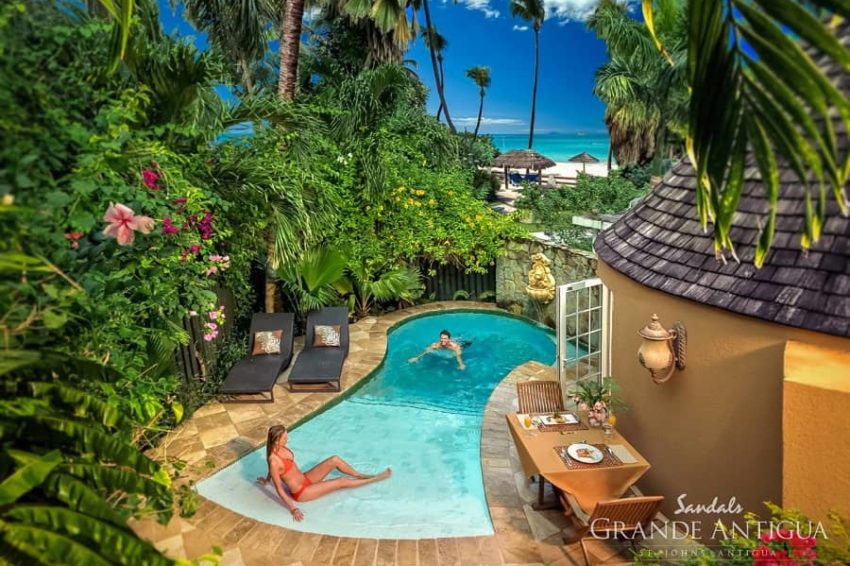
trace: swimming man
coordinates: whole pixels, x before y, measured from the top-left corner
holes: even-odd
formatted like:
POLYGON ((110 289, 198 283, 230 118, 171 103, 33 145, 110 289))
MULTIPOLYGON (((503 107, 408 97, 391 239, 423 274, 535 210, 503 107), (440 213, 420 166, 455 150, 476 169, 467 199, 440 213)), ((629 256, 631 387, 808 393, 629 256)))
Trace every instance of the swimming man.
POLYGON ((422 357, 430 352, 442 349, 454 352, 458 365, 459 369, 464 370, 465 366, 463 362, 461 353, 462 349, 461 344, 451 339, 451 334, 446 330, 442 330, 439 337, 439 341, 431 344, 419 355, 409 359, 409 363, 415 363, 422 357))

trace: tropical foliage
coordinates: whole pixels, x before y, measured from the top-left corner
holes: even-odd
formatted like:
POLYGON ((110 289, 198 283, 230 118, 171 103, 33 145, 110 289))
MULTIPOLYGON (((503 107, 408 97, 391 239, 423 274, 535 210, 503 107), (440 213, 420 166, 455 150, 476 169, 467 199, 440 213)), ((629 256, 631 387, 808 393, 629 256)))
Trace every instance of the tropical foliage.
POLYGON ((664 53, 659 52, 648 29, 629 14, 627 4, 617 0, 602 0, 589 21, 587 27, 606 43, 609 60, 597 70, 593 93, 606 104, 605 120, 610 136, 610 150, 620 166, 645 165, 656 159, 681 157, 684 153, 684 140, 687 123, 688 94, 686 77, 687 55, 687 14, 685 0, 660 0, 656 2, 655 30, 665 45, 664 53))
POLYGON ((126 524, 130 515, 154 512, 164 524, 172 514, 171 478, 158 463, 142 455, 132 443, 131 425, 116 406, 99 400, 76 387, 71 380, 86 379, 89 386, 103 379, 115 380, 116 376, 99 364, 66 358, 62 356, 18 350, 4 352, 2 372, 4 401, 0 402, 0 438, 3 444, 0 462, 0 554, 15 564, 173 564, 150 544, 137 538, 126 524))
MULTIPOLYGON (((492 152, 483 140, 468 144, 425 113, 425 87, 401 67, 389 65, 365 70, 365 56, 354 67, 340 67, 329 51, 311 51, 308 61, 317 72, 296 103, 278 100, 272 86, 256 72, 252 88, 238 88, 238 103, 226 108, 212 89, 226 52, 221 47, 204 54, 162 32, 155 2, 136 2, 134 24, 119 72, 109 74, 111 23, 82 11, 45 3, 4 6, 0 98, 4 109, 0 147, 0 194, 15 205, 16 222, 2 225, 6 252, 41 258, 38 266, 21 259, 10 263, 18 275, 0 280, 0 325, 8 348, 49 347, 122 369, 115 380, 92 383, 87 390, 119 408, 135 426, 141 443, 154 442, 157 432, 216 390, 214 382, 185 380, 173 366, 174 351, 192 343, 211 355, 207 376, 216 377, 227 360, 245 346, 222 327, 244 323, 257 298, 252 276, 258 268, 300 264, 306 251, 320 245, 343 251, 349 270, 358 269, 363 282, 380 282, 383 275, 416 268, 421 260, 448 262, 479 271, 491 264, 505 239, 521 230, 511 220, 494 214, 477 199, 472 170, 492 152), (221 133, 234 122, 251 132, 247 137, 221 133), (204 336, 192 339, 185 327, 194 318, 204 336), (223 290, 233 297, 235 310, 223 310, 223 290)), ((380 291, 362 292, 358 301, 360 313, 387 298, 391 303, 414 296, 407 285, 393 298, 380 291)), ((340 17, 332 30, 354 25, 349 17, 340 17)))
MULTIPOLYGON (((751 155, 765 185, 768 208, 755 254, 755 264, 761 267, 773 241, 780 177, 780 165, 790 168, 805 188, 805 221, 800 243, 804 250, 818 240, 824 224, 829 194, 844 214, 849 210, 845 190, 850 170, 850 158, 846 144, 839 144, 839 136, 850 127, 850 102, 832 80, 827 68, 846 70, 850 65, 850 52, 839 36, 846 36, 850 7, 844 2, 817 0, 804 3, 769 0, 710 0, 689 2, 688 80, 692 93, 690 106, 687 150, 697 172, 697 202, 701 224, 713 223, 716 253, 736 255, 730 232, 751 155)), ((661 51, 669 49, 655 27, 655 1, 643 0, 645 20, 661 51)))
POLYGON ((626 210, 632 201, 644 195, 649 187, 645 184, 637 186, 625 177, 621 171, 612 171, 608 177, 597 177, 579 173, 576 186, 564 186, 557 188, 545 188, 532 184, 525 187, 522 196, 517 201, 517 208, 531 212, 533 222, 540 225, 544 232, 565 244, 588 251, 592 251, 592 236, 587 229, 573 224, 573 216, 593 214, 615 214, 626 210))

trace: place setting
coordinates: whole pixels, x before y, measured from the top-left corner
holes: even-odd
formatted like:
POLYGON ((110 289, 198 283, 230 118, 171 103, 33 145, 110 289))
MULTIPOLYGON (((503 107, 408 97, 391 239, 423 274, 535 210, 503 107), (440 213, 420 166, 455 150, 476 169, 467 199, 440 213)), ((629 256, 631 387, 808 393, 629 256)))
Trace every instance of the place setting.
POLYGON ((587 430, 588 428, 577 415, 569 412, 554 412, 554 413, 535 415, 536 414, 517 414, 517 418, 521 426, 527 431, 552 432, 560 432, 582 430, 587 430))
POLYGON ((585 442, 577 442, 570 445, 553 447, 555 451, 566 466, 571 469, 604 468, 636 463, 637 459, 629 452, 624 445, 590 444, 585 442))

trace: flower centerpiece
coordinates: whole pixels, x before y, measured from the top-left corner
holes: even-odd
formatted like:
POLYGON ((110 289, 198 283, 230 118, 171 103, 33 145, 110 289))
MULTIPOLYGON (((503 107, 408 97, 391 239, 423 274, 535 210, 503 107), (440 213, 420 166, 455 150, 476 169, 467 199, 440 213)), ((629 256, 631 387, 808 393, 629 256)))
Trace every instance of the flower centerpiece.
POLYGON ((569 392, 579 411, 586 411, 588 415, 588 424, 593 427, 598 427, 607 422, 615 407, 621 407, 621 401, 615 396, 616 385, 612 377, 604 377, 600 379, 589 379, 577 382, 574 388, 569 392))

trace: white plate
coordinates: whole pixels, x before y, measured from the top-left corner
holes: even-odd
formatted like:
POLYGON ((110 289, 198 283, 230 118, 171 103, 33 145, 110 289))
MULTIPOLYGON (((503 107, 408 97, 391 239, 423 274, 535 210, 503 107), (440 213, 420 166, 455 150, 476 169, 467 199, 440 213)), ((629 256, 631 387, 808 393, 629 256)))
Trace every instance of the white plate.
POLYGON ((561 413, 561 418, 559 419, 552 415, 546 415, 539 417, 544 425, 571 424, 575 424, 579 422, 577 417, 570 413, 561 413))
POLYGON ((596 447, 585 443, 575 443, 567 446, 567 452, 569 456, 575 460, 583 463, 592 464, 598 463, 602 461, 604 457, 603 453, 596 447))

